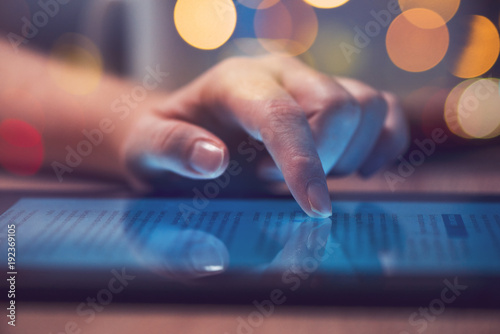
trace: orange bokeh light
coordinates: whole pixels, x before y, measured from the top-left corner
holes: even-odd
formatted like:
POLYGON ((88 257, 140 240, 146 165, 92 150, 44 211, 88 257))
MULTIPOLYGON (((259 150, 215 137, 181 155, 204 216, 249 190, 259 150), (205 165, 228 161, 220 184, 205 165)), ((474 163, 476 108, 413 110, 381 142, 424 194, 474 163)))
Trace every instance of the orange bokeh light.
POLYGON ((318 33, 318 20, 313 8, 300 0, 286 0, 288 1, 278 3, 271 7, 258 10, 255 15, 254 22, 254 27, 256 36, 264 48, 272 53, 295 56, 306 52, 314 42, 318 33))
POLYGON ((339 7, 347 3, 350 0, 304 0, 304 1, 312 6, 319 8, 327 9, 330 8, 334 8, 339 7))
POLYGON ((444 24, 454 17, 460 5, 460 0, 399 0, 399 4, 402 11, 405 12, 417 8, 421 8, 430 10, 436 13, 442 17, 443 21, 439 21, 433 20, 426 22, 414 17, 408 17, 409 20, 416 25, 422 28, 436 28, 441 25, 444 24))
POLYGON ((493 23, 487 18, 482 16, 474 15, 470 17, 470 29, 466 46, 458 56, 451 71, 455 76, 462 78, 471 78, 479 76, 485 73, 495 64, 500 52, 500 37, 497 29, 493 23))
POLYGON ((428 70, 436 66, 444 57, 448 49, 449 43, 449 34, 448 29, 441 16, 432 11, 425 9, 411 9, 395 18, 389 27, 386 38, 386 45, 389 56, 393 63, 398 67, 409 72, 420 72, 428 70), (437 28, 423 28, 414 24, 413 22, 424 22, 428 26, 437 26, 437 28))
POLYGON ((270 7, 274 5, 280 1, 281 0, 238 0, 239 3, 249 8, 256 9, 265 9, 270 7))
POLYGON ((234 3, 230 0, 178 0, 174 9, 174 22, 179 35, 190 45, 199 49, 210 50, 218 48, 224 44, 231 36, 236 26, 237 18, 237 13, 234 3))

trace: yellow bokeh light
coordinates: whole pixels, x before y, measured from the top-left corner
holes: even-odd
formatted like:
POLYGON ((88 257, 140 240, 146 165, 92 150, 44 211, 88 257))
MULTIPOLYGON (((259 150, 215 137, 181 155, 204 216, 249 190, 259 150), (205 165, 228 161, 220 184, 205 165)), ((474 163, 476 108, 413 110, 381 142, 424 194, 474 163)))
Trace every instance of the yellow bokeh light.
POLYGON ((234 4, 231 0, 178 0, 174 9, 174 20, 176 28, 180 36, 189 44, 197 48, 207 50, 215 49, 223 45, 231 36, 236 26, 237 18, 237 13, 234 4))
POLYGON ((336 75, 351 76, 360 72, 365 66, 369 58, 372 51, 370 48, 366 48, 359 52, 354 52, 351 50, 359 50, 352 45, 355 35, 351 28, 339 22, 322 22, 318 34, 317 38, 310 50, 315 58, 318 69, 325 72, 336 75))
POLYGON ((458 121, 460 126, 465 133, 471 137, 476 138, 491 138, 500 135, 500 101, 499 79, 480 79, 469 85, 463 92, 460 97, 458 105, 462 107, 461 112, 458 113, 458 121))
POLYGON ((467 87, 479 79, 470 79, 461 82, 452 89, 448 95, 445 103, 444 116, 445 121, 449 130, 453 133, 463 138, 470 138, 472 137, 465 133, 461 127, 458 118, 458 114, 466 112, 463 110, 464 106, 459 104, 460 98, 467 87))
POLYGON ((274 5, 280 1, 281 0, 238 0, 239 3, 249 8, 256 9, 265 9, 270 7, 274 5))
POLYGON ((398 0, 401 10, 405 12, 412 9, 419 8, 427 9, 432 11, 436 13, 441 16, 444 21, 444 23, 442 23, 439 21, 435 21, 426 22, 416 17, 409 17, 410 22, 422 28, 437 28, 436 24, 443 24, 450 20, 456 13, 460 5, 460 0, 398 0))
POLYGON ((312 6, 319 8, 325 8, 323 9, 339 7, 343 5, 349 1, 350 0, 304 0, 304 1, 312 6))
POLYGON ((470 22, 470 31, 467 37, 467 43, 464 49, 458 56, 451 71, 455 76, 462 78, 471 78, 479 76, 485 73, 495 64, 500 52, 500 37, 497 29, 491 21, 484 16, 472 15, 470 22))
POLYGON ((280 2, 273 6, 265 9, 260 9, 255 13, 254 22, 254 28, 256 36, 264 48, 272 53, 295 56, 303 53, 307 51, 315 41, 318 31, 318 20, 313 8, 300 0, 287 0, 284 2, 280 2))
POLYGON ((428 70, 436 66, 444 57, 448 49, 449 43, 449 34, 448 29, 441 16, 430 10, 418 8, 409 10, 395 18, 389 27, 386 38, 386 45, 389 56, 393 63, 398 67, 409 72, 420 72, 428 70), (411 22, 427 22, 429 25, 437 27, 432 29, 420 27, 411 22))
POLYGON ((98 48, 87 38, 82 35, 74 34, 69 33, 62 36, 56 43, 51 53, 49 65, 48 69, 51 76, 58 86, 69 93, 75 95, 87 95, 94 91, 100 83, 103 73, 103 62, 98 48))

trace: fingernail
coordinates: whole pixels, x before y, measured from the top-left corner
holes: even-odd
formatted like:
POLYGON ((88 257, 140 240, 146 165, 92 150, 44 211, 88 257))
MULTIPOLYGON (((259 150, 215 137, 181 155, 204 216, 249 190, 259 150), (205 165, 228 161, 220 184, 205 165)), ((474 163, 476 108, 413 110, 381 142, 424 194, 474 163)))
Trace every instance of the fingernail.
POLYGON ((197 272, 204 273, 216 273, 220 272, 224 270, 224 259, 223 255, 217 246, 212 244, 208 243, 204 244, 194 245, 189 251, 189 256, 191 263, 193 267, 197 272))
POLYGON ((332 216, 332 208, 328 189, 326 183, 318 180, 314 180, 309 183, 307 187, 307 194, 310 206, 312 212, 318 216, 315 217, 322 218, 326 218, 332 216))
POLYGON ((203 175, 210 176, 215 174, 220 171, 224 160, 224 151, 219 147, 207 141, 203 140, 198 140, 194 145, 191 153, 190 162, 192 168, 198 172, 203 175))

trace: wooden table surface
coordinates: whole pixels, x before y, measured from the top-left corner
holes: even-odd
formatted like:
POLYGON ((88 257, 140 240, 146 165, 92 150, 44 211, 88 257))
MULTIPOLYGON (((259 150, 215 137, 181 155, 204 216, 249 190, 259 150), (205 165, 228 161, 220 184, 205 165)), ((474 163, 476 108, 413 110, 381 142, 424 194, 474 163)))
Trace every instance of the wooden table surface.
MULTIPOLYGON (((238 318, 246 318, 254 309, 250 306, 221 306, 139 305, 129 306, 116 303, 108 306, 89 323, 85 323, 76 313, 77 303, 24 303, 18 306, 17 327, 8 326, 4 315, 0 325, 0 333, 46 334, 75 333, 95 334, 166 333, 349 333, 500 333, 500 310, 462 309, 446 308, 445 312, 423 326, 411 326, 408 319, 412 313, 418 311, 418 307, 392 308, 291 307, 281 306, 276 308, 275 313, 257 326, 238 331, 238 318)), ((385 192, 390 193, 435 193, 500 194, 500 149, 496 147, 450 154, 438 154, 416 168, 413 174, 407 177, 393 189, 389 187, 383 171, 368 181, 354 176, 342 179, 329 180, 329 186, 333 193, 385 192)), ((4 188, 23 190, 39 190, 49 186, 62 192, 71 191, 75 185, 56 185, 30 180, 18 180, 2 177, 0 181, 4 188)), ((90 184, 85 181, 81 186, 84 191, 97 187, 112 189, 113 185, 90 184)), ((397 165, 387 169, 397 174, 397 165)))
MULTIPOLYGON (((10 334, 18 333, 29 334, 56 334, 65 333, 65 327, 69 323, 76 323, 75 328, 86 334, 193 333, 202 334, 215 333, 222 334, 247 333, 239 328, 238 318, 246 319, 251 312, 256 310, 249 307, 222 307, 206 306, 202 307, 137 305, 133 307, 112 304, 95 317, 93 321, 87 324, 75 312, 77 304, 55 304, 53 305, 37 304, 21 305, 16 327, 7 326, 3 320, 0 326, 1 333, 10 334)), ((371 334, 376 333, 393 334, 419 333, 417 329, 422 329, 421 333, 436 334, 450 333, 461 334, 500 333, 500 312, 489 310, 459 309, 447 309, 425 327, 411 326, 408 319, 412 313, 418 311, 418 307, 412 308, 320 308, 285 307, 276 309, 273 315, 263 320, 260 326, 252 327, 248 333, 299 333, 303 334, 324 333, 334 334, 355 333, 371 334)))

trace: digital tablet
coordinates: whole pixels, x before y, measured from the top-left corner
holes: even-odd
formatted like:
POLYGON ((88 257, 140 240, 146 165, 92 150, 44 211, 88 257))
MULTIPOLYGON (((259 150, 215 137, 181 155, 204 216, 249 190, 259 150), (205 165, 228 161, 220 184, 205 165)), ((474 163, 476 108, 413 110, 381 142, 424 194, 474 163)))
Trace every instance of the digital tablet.
POLYGON ((414 305, 499 307, 500 301, 500 199, 496 197, 443 198, 439 200, 419 197, 410 199, 399 196, 376 198, 333 199, 333 216, 327 219, 313 219, 306 216, 293 199, 247 199, 241 200, 197 198, 141 198, 3 197, 0 204, 0 235, 4 273, 9 279, 1 281, 2 287, 14 293, 16 300, 60 301, 76 300, 83 305, 79 311, 84 313, 112 301, 168 303, 246 303, 258 305, 281 304, 377 305, 414 305))

